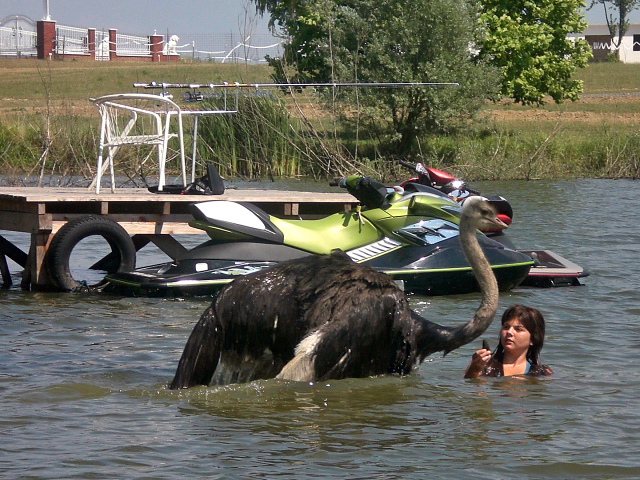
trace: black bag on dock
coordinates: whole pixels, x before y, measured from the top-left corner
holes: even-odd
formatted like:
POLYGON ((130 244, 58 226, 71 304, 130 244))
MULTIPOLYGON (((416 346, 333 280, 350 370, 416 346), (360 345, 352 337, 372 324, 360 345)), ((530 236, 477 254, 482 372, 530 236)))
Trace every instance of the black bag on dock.
POLYGON ((158 191, 158 186, 149 187, 148 190, 153 193, 168 194, 193 195, 222 195, 225 190, 224 184, 217 170, 213 164, 207 162, 206 167, 206 175, 185 186, 179 185, 164 185, 162 191, 158 191))

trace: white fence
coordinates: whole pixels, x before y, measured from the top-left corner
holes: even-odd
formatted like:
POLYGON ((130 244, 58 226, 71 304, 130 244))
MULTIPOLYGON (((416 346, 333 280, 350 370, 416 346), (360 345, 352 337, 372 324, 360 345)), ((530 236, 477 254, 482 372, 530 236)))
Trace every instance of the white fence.
MULTIPOLYGON (((56 54, 63 55, 88 55, 90 51, 88 29, 58 25, 56 28, 56 54)), ((116 38, 115 53, 120 56, 150 56, 149 41, 147 37, 129 35, 116 33, 116 38)), ((110 51, 114 47, 110 45, 109 36, 109 32, 104 30, 95 30, 95 59, 105 61, 110 59, 110 51)))
MULTIPOLYGON (((175 35, 168 32, 164 35, 162 52, 175 60, 177 57, 194 61, 207 61, 227 63, 261 63, 265 61, 265 56, 278 57, 281 53, 281 40, 266 34, 241 35, 237 34, 200 34, 188 33, 175 35)), ((54 50, 57 56, 70 55, 90 56, 91 51, 95 50, 95 60, 110 61, 110 53, 114 51, 117 56, 142 58, 151 56, 151 47, 149 37, 116 33, 115 45, 109 41, 109 32, 105 30, 95 30, 95 47, 89 43, 89 29, 60 25, 56 25, 54 50)), ((22 15, 11 15, 0 21, 0 56, 37 56, 37 41, 36 22, 22 15)))
POLYGON ((0 56, 17 57, 26 57, 37 56, 37 40, 36 23, 25 17, 18 14, 13 16, 5 17, 0 23, 0 56))
POLYGON ((120 56, 150 56, 150 48, 149 39, 146 37, 122 34, 116 33, 116 53, 120 56))
POLYGON ((89 49, 88 30, 89 29, 58 25, 56 28, 56 45, 55 43, 56 54, 66 55, 89 55, 89 49))
MULTIPOLYGON (((210 61, 224 63, 265 63, 265 56, 276 57, 281 55, 281 40, 267 34, 256 34, 243 36, 236 34, 222 34, 210 33, 206 34, 178 33, 174 52, 184 59, 189 58, 199 61, 210 61)), ((173 35, 166 34, 165 41, 169 44, 173 35)))

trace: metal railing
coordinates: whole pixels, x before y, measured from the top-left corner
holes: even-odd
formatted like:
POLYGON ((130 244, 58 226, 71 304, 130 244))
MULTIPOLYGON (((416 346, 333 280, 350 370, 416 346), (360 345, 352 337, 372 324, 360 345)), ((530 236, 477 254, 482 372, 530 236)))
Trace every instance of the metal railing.
POLYGON ((8 27, 0 27, 0 56, 20 57, 37 55, 37 32, 26 30, 20 27, 16 28, 8 27))
MULTIPOLYGON (((265 61, 265 56, 276 57, 281 55, 281 40, 266 34, 254 34, 214 33, 198 34, 190 32, 176 35, 167 32, 162 41, 164 54, 194 61, 209 61, 225 63, 260 63, 265 61)), ((56 35, 54 51, 57 55, 88 55, 94 50, 96 60, 109 60, 112 52, 120 56, 148 57, 152 54, 148 36, 116 33, 116 43, 109 42, 109 34, 107 30, 95 30, 95 46, 89 43, 89 29, 62 25, 56 25, 56 35)), ((8 16, 0 21, 0 56, 37 56, 37 41, 36 22, 22 15, 8 16)))
MULTIPOLYGON (((212 61, 224 63, 261 63, 265 61, 265 56, 276 57, 281 55, 281 44, 282 40, 266 34, 241 35, 229 33, 222 34, 218 33, 197 34, 193 33, 179 33, 176 35, 179 39, 175 48, 176 53, 182 58, 188 58, 199 61, 212 61)), ((165 35, 165 41, 169 42, 171 35, 165 35)))
POLYGON ((121 34, 117 33, 116 36, 116 54, 120 56, 150 56, 150 46, 148 37, 121 34))
POLYGON ((69 55, 89 55, 88 29, 58 25, 56 28, 56 43, 55 48, 56 54, 69 55))

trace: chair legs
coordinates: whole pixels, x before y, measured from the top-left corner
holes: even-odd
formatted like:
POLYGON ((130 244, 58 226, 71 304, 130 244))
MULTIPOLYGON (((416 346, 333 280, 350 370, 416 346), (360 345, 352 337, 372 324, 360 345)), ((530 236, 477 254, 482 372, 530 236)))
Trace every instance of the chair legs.
MULTIPOLYGON (((164 136, 162 144, 158 146, 158 156, 159 172, 158 191, 162 191, 166 181, 165 173, 166 171, 166 157, 168 149, 168 142, 170 135, 171 112, 167 112, 164 128, 163 130, 164 136)), ((177 113, 178 127, 178 136, 180 152, 181 171, 183 186, 187 186, 186 167, 182 119, 182 114, 177 113)), ((158 128, 163 129, 159 125, 158 128)))
MULTIPOLYGON (((103 171, 103 154, 105 146, 105 139, 107 124, 108 121, 105 116, 102 116, 103 120, 101 122, 100 136, 98 153, 97 166, 96 176, 89 188, 91 189, 95 183, 96 194, 99 194, 101 184, 101 180, 103 171)), ((107 161, 110 161, 109 157, 107 161)), ((113 190, 113 183, 112 188, 113 190)))
POLYGON ((180 149, 180 153, 181 171, 183 182, 183 186, 186 187, 187 183, 187 179, 185 159, 185 153, 183 131, 182 115, 180 112, 177 114, 178 120, 178 136, 180 149))

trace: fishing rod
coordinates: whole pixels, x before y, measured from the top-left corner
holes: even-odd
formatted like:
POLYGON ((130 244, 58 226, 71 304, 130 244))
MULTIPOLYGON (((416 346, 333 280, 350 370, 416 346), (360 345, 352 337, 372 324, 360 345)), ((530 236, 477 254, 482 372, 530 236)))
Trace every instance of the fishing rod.
POLYGON ((345 82, 307 83, 240 83, 236 82, 232 83, 225 82, 216 84, 212 83, 207 84, 185 83, 173 83, 151 82, 149 83, 135 83, 132 85, 136 88, 155 89, 159 88, 166 89, 177 88, 175 89, 234 88, 298 88, 313 87, 324 88, 347 87, 399 88, 426 86, 459 86, 458 82, 345 82))

